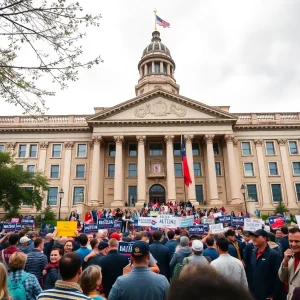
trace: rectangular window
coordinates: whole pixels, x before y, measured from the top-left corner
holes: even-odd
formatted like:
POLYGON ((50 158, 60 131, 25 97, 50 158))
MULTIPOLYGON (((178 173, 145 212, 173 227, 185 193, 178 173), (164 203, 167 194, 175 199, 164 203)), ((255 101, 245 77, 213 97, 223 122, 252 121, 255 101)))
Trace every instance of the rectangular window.
POLYGON ((271 184, 271 189, 273 202, 278 202, 282 200, 281 185, 282 184, 271 184))
POLYGON ((29 157, 33 158, 36 157, 37 157, 37 145, 33 144, 31 144, 29 148, 29 157))
POLYGON ((270 176, 277 176, 279 174, 278 171, 277 162, 271 162, 267 163, 269 164, 269 172, 270 176))
POLYGON ((133 157, 137 156, 137 145, 135 144, 129 144, 129 156, 133 157))
POLYGON ((219 162, 215 162, 215 164, 216 176, 221 176, 221 163, 219 162))
POLYGON ((150 152, 150 156, 162 156, 162 144, 160 143, 150 143, 149 146, 150 152))
MULTIPOLYGON (((27 193, 32 194, 33 190, 33 187, 24 187, 24 189, 27 193)), ((25 206, 29 206, 29 203, 25 201, 22 201, 22 205, 25 206)))
POLYGON ((199 203, 203 203, 203 185, 195 185, 196 195, 196 199, 199 203))
POLYGON ((19 145, 18 157, 20 158, 24 158, 26 155, 26 145, 24 144, 20 144, 22 145, 19 145))
POLYGON ((155 63, 155 73, 160 73, 160 63, 155 63))
POLYGON ((58 187, 49 187, 47 199, 47 205, 57 205, 58 195, 58 187))
POLYGON ((271 141, 267 142, 266 143, 266 154, 269 155, 275 155, 275 149, 274 142, 269 142, 271 141))
POLYGON ((35 165, 27 165, 27 172, 31 173, 30 174, 30 177, 33 178, 35 170, 35 165))
POLYGON ((201 164, 199 163, 195 163, 193 164, 194 168, 194 176, 201 176, 201 164))
POLYGON ((289 141, 289 145, 290 153, 291 155, 295 155, 299 154, 298 150, 298 146, 296 141, 289 141))
POLYGON ((52 157, 55 158, 60 158, 61 156, 61 144, 53 144, 52 149, 52 157))
POLYGON ((300 175, 300 162, 293 162, 293 174, 296 175, 300 175))
POLYGON ((131 177, 137 177, 137 164, 129 164, 129 172, 128 176, 131 177))
POLYGON ((295 185, 296 193, 297 201, 300 201, 300 183, 296 183, 295 185))
POLYGON ((111 157, 115 157, 116 151, 116 145, 114 144, 109 144, 109 156, 111 157))
POLYGON ((76 178, 85 178, 85 166, 84 164, 82 165, 76 165, 76 178))
POLYGON ((245 156, 250 156, 251 154, 251 149, 250 142, 243 142, 241 143, 242 151, 242 155, 245 156))
POLYGON ((193 143, 192 144, 192 148, 193 156, 200 155, 200 148, 199 143, 195 142, 193 143))
POLYGON ((87 155, 87 145, 85 144, 78 144, 77 151, 77 157, 86 157, 87 155))
POLYGON ((213 142, 213 149, 214 155, 219 155, 220 154, 219 149, 219 143, 217 142, 213 142))
POLYGON ((254 176, 254 172, 253 163, 251 162, 246 162, 248 163, 244 163, 244 174, 245 178, 247 176, 254 176))
POLYGON ((108 177, 113 178, 114 178, 115 172, 115 164, 108 164, 108 177))
POLYGON ((152 64, 150 64, 152 63, 148 64, 148 74, 151 74, 152 72, 152 64))
POLYGON ((173 148, 174 157, 175 156, 181 156, 181 144, 179 143, 174 143, 173 148))
POLYGON ((4 152, 5 150, 5 146, 4 145, 0 145, 0 152, 4 152))
POLYGON ((175 176, 177 177, 181 177, 182 175, 182 163, 174 163, 175 176))
POLYGON ((257 188, 256 184, 247 184, 247 194, 249 199, 252 199, 256 201, 257 203, 258 201, 257 192, 257 188))
POLYGON ((128 186, 128 205, 132 207, 133 206, 135 206, 135 204, 137 201, 137 186, 128 186))
POLYGON ((84 187, 80 186, 82 187, 74 187, 73 200, 73 204, 77 204, 79 202, 84 202, 84 187))
POLYGON ((50 178, 55 179, 59 178, 59 165, 51 165, 50 170, 50 178))

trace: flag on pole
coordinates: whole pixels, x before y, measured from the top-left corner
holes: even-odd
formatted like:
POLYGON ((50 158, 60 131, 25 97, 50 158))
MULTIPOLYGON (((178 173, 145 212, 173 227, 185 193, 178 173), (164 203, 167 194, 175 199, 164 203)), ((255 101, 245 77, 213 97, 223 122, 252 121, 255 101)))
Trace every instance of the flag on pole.
POLYGON ((181 148, 182 164, 182 168, 184 180, 184 184, 188 187, 192 182, 189 169, 188 163, 186 155, 186 151, 184 142, 182 138, 181 139, 181 148))
POLYGON ((158 24, 158 25, 163 27, 164 28, 168 28, 170 27, 170 23, 167 22, 162 19, 156 15, 156 24, 158 24))

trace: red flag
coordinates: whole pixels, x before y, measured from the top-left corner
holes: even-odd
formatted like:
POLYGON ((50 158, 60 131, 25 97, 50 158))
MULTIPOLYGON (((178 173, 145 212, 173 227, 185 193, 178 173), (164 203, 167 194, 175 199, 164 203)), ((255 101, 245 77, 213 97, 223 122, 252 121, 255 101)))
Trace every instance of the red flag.
POLYGON ((182 162, 182 168, 184 180, 184 184, 188 187, 192 182, 189 169, 188 163, 186 155, 186 151, 184 141, 182 140, 181 150, 182 162))

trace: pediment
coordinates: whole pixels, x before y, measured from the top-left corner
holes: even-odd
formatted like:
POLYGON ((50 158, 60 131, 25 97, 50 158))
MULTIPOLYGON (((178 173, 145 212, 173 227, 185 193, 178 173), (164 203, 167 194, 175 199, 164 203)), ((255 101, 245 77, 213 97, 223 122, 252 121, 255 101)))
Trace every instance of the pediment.
POLYGON ((232 121, 236 121, 236 116, 218 109, 211 107, 199 102, 180 96, 172 94, 160 89, 150 92, 149 92, 149 93, 122 103, 93 116, 88 119, 88 123, 109 122, 115 122, 134 121, 136 122, 169 120, 170 121, 182 120, 214 121, 223 120, 232 121))

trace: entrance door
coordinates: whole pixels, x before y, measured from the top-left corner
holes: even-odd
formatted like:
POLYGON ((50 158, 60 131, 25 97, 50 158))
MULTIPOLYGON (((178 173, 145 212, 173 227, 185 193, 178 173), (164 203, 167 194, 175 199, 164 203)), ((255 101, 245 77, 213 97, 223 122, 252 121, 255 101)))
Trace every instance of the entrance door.
POLYGON ((158 184, 154 184, 156 185, 152 185, 149 190, 149 198, 150 202, 154 203, 165 204, 165 191, 164 187, 158 184))

